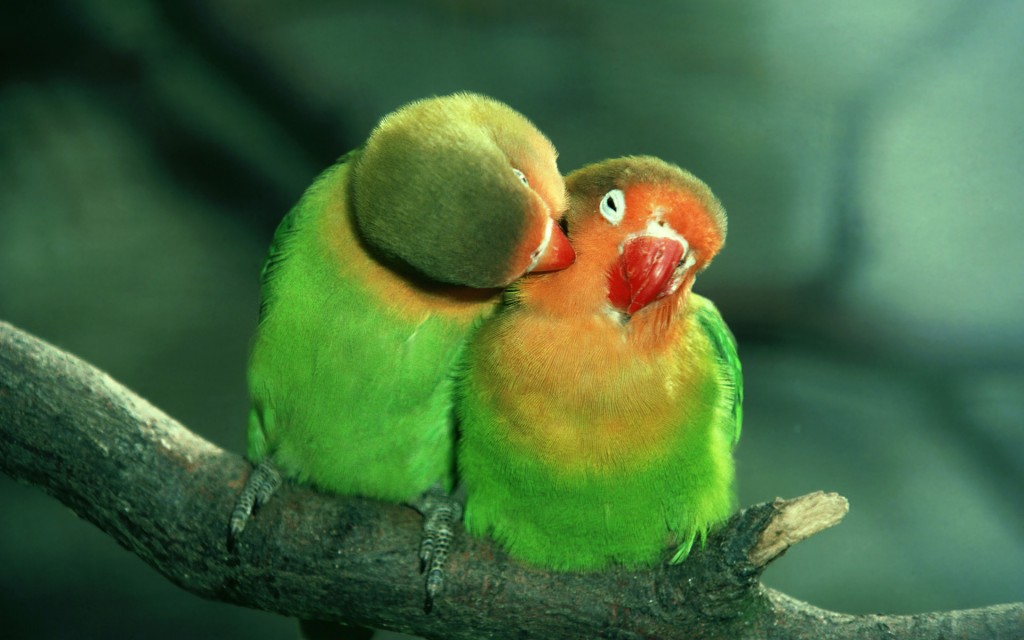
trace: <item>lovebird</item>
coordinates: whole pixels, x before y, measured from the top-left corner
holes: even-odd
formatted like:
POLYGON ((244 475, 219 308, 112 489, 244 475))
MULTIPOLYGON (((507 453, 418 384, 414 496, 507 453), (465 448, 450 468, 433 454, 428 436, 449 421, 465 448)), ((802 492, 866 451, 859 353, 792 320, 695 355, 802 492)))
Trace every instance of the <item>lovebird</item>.
POLYGON ((261 310, 247 371, 251 405, 248 427, 248 458, 257 465, 230 521, 233 535, 241 534, 253 508, 270 497, 282 475, 328 492, 415 504, 432 487, 447 492, 454 481, 453 366, 473 322, 492 311, 503 287, 527 273, 562 269, 573 262, 575 253, 558 223, 566 208, 564 182, 558 170, 554 146, 530 121, 507 105, 481 95, 463 93, 412 102, 383 118, 364 143, 321 174, 279 225, 261 274, 261 310))
POLYGON ((465 524, 471 535, 489 535, 517 560, 553 570, 593 571, 615 564, 633 568, 684 560, 699 537, 702 544, 710 528, 727 518, 735 506, 733 449, 740 435, 742 416, 742 378, 735 340, 713 303, 691 291, 696 276, 720 251, 726 236, 726 214, 709 188, 690 173, 656 158, 639 156, 607 160, 575 171, 566 178, 569 208, 564 220, 577 255, 576 263, 566 270, 522 280, 509 289, 503 309, 482 322, 469 341, 461 363, 457 407, 460 423, 458 467, 466 489, 465 524))

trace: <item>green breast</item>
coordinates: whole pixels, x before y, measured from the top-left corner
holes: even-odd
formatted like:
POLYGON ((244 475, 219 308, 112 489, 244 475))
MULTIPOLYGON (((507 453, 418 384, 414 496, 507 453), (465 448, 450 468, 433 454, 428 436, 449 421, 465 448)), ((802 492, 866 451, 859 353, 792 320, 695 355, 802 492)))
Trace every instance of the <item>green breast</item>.
POLYGON ((323 195, 315 186, 282 225, 285 235, 276 239, 263 286, 265 303, 247 374, 253 403, 249 426, 249 455, 255 462, 270 454, 285 474, 330 491, 399 501, 411 499, 439 480, 449 487, 452 481, 452 369, 466 330, 465 323, 441 314, 424 313, 419 317, 402 317, 366 283, 345 275, 345 265, 326 250, 316 222, 322 207, 315 206, 323 195))
MULTIPOLYGON (((574 470, 538 453, 536 446, 518 447, 508 433, 517 429, 517 420, 544 421, 560 409, 542 410, 533 415, 498 410, 486 400, 494 395, 476 386, 483 357, 470 364, 461 385, 459 410, 462 421, 458 466, 467 489, 466 524, 471 534, 492 536, 513 555, 534 565, 563 570, 593 570, 615 563, 630 566, 650 565, 668 558, 672 547, 685 547, 730 513, 733 507, 732 414, 731 389, 714 354, 714 346, 701 330, 688 333, 691 343, 664 355, 670 359, 691 359, 689 392, 677 401, 667 436, 658 456, 635 456, 629 451, 609 448, 610 466, 574 470)), ((572 380, 566 380, 563 388, 552 390, 550 402, 556 405, 572 402, 572 380)), ((517 383, 514 372, 498 372, 513 388, 517 383)), ((659 371, 680 370, 664 362, 659 371)), ((607 371, 611 377, 622 371, 607 371)))

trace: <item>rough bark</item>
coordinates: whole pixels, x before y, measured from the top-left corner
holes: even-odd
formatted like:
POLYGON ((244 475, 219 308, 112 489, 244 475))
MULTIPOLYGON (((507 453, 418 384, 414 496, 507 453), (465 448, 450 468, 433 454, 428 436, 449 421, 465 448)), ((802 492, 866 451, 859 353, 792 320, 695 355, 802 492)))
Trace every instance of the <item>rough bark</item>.
POLYGON ((252 520, 237 544, 228 545, 228 518, 250 468, 246 461, 203 440, 97 369, 9 325, 0 322, 0 469, 14 477, 39 486, 113 537, 176 584, 197 595, 305 619, 331 621, 398 630, 432 638, 788 638, 1016 638, 1024 636, 1024 603, 910 616, 852 616, 821 610, 760 585, 760 572, 791 545, 841 520, 848 506, 840 495, 820 493, 753 506, 737 514, 683 564, 636 572, 614 571, 588 574, 549 573, 521 566, 488 541, 457 536, 448 565, 445 594, 430 614, 424 612, 424 582, 418 570, 419 515, 409 508, 360 499, 328 496, 288 482, 252 520))

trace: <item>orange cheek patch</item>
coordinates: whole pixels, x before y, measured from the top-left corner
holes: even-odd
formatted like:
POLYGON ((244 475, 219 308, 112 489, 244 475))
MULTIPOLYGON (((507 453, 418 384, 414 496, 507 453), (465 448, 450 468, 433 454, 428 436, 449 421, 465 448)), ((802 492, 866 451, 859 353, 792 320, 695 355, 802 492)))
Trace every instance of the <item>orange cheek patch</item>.
POLYGON ((539 196, 531 194, 529 205, 529 219, 524 222, 525 230, 512 258, 509 276, 510 282, 516 279, 524 273, 533 260, 533 253, 542 243, 548 221, 547 208, 539 196))
POLYGON ((689 192, 655 183, 642 183, 630 187, 626 193, 627 211, 632 211, 634 215, 642 215, 644 220, 651 212, 661 209, 664 213, 664 219, 679 233, 684 236, 691 247, 695 249, 701 261, 707 262, 720 250, 723 240, 722 235, 708 210, 700 200, 689 192))

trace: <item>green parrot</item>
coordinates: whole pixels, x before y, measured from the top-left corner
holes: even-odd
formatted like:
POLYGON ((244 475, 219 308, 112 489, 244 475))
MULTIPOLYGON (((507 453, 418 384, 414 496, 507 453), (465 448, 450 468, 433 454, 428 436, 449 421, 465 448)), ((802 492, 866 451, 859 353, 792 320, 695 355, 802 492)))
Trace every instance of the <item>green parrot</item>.
POLYGON ((240 535, 254 508, 268 499, 284 476, 332 493, 411 503, 425 512, 424 560, 438 568, 458 507, 442 500, 454 483, 453 367, 472 324, 493 310, 502 288, 526 273, 566 268, 576 257, 558 223, 565 210, 564 182, 557 169, 555 148, 525 117, 502 103, 479 95, 462 93, 412 102, 383 118, 363 145, 320 175, 278 227, 261 274, 261 314, 248 366, 248 385, 252 403, 248 429, 248 458, 257 465, 231 517, 232 536, 240 535))
POLYGON ((612 564, 633 567, 656 565, 671 550, 670 562, 682 562, 699 536, 702 543, 709 529, 726 518, 735 507, 733 449, 740 435, 742 396, 741 372, 734 339, 712 302, 690 291, 696 276, 722 248, 726 233, 726 215, 707 185, 680 168, 651 157, 625 157, 587 166, 566 177, 569 205, 565 220, 578 259, 572 268, 521 280, 509 290, 504 308, 481 323, 467 344, 457 387, 460 424, 458 467, 467 492, 465 523, 471 535, 490 535, 512 556, 532 565, 558 570, 596 570, 612 564))

